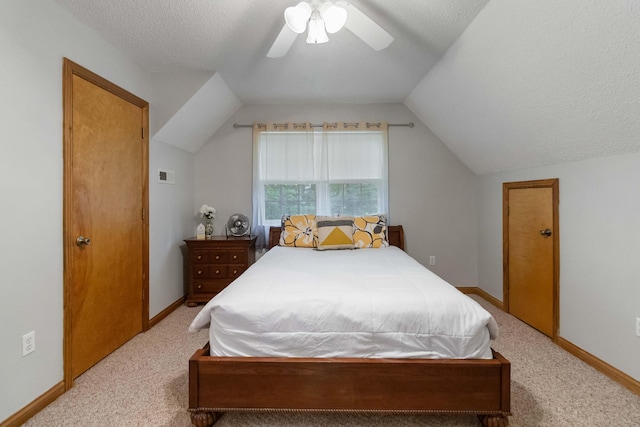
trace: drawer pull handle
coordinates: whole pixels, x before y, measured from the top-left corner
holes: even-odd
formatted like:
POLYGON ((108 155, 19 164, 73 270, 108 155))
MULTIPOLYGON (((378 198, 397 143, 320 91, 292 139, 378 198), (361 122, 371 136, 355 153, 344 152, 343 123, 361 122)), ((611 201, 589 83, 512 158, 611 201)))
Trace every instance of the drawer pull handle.
POLYGON ((202 285, 198 285, 197 288, 200 289, 202 288, 202 285))
POLYGON ((237 255, 234 255, 233 258, 235 261, 237 259, 237 255))
POLYGON ((199 275, 203 274, 202 273, 202 271, 200 270, 196 273, 199 275))
POLYGON ((202 259, 202 257, 203 256, 199 255, 197 257, 198 260, 202 259))
POLYGON ((217 260, 220 259, 220 256, 218 255, 217 254, 215 259, 217 260))
POLYGON ((219 274, 221 272, 218 270, 216 270, 215 274, 219 274))
POLYGON ((233 273, 235 276, 237 274, 237 270, 234 270, 233 273))

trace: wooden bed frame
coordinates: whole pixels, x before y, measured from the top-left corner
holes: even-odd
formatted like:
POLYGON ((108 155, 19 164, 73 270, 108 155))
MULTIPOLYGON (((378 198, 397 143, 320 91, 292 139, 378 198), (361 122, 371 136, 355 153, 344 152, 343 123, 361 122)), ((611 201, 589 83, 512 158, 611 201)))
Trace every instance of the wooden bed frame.
MULTIPOLYGON (((192 424, 198 427, 212 426, 224 412, 236 411, 347 412, 422 413, 477 414, 484 427, 507 426, 510 413, 510 362, 494 350, 492 359, 401 359, 212 357, 208 345, 196 351, 189 361, 189 408, 192 424)), ((402 226, 388 226, 389 243, 404 250, 404 235, 402 226)), ((277 244, 281 229, 271 227, 269 248, 277 244)))

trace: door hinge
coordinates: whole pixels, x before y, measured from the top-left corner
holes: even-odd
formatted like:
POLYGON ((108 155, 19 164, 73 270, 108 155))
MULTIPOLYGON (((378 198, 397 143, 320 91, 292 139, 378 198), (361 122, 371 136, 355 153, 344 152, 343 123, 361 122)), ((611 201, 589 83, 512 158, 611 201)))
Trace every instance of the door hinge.
POLYGON ((141 128, 142 139, 143 138, 144 140, 144 128, 141 128))
POLYGON ((145 210, 146 209, 142 208, 142 220, 145 220, 145 210))

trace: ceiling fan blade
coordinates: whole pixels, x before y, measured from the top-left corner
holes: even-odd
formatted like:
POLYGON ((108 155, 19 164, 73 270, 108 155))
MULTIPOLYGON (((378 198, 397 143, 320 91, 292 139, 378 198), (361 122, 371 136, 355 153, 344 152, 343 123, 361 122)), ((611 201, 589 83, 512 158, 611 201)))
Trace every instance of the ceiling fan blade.
POLYGON ((372 48, 377 51, 381 50, 389 46, 394 39, 391 35, 366 15, 350 3, 345 1, 340 1, 335 4, 347 10, 347 20, 344 26, 347 28, 372 48))
POLYGON ((296 38, 298 34, 291 30, 285 22, 285 24, 281 31, 267 54, 267 57, 272 58, 278 58, 284 56, 288 51, 292 45, 296 38))

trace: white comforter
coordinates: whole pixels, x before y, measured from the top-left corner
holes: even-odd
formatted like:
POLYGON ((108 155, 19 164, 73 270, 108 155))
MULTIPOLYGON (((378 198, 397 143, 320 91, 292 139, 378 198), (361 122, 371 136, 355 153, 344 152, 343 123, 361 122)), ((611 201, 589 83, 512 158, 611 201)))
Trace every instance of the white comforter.
POLYGON ((493 317, 476 302, 460 292, 396 247, 373 249, 323 251, 301 248, 274 247, 223 291, 206 304, 188 328, 194 332, 210 325, 211 354, 219 356, 328 357, 403 358, 491 358, 490 340, 497 336, 497 325, 493 317))

